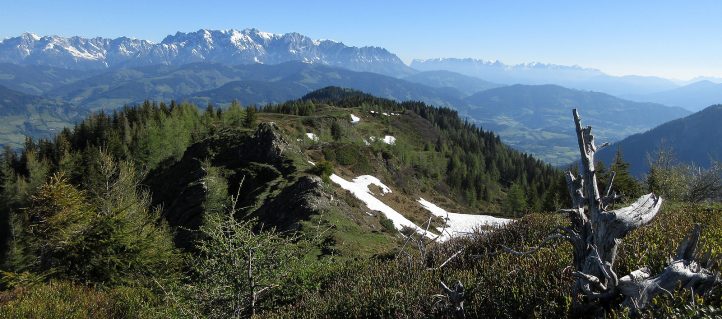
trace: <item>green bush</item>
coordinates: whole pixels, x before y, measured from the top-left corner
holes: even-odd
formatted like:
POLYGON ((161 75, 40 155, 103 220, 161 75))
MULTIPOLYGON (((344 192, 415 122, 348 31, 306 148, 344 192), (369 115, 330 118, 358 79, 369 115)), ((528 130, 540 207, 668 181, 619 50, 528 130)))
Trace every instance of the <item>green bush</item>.
POLYGON ((380 214, 380 221, 379 221, 382 227, 388 232, 392 233, 396 233, 396 229, 392 220, 388 218, 387 218, 382 214, 380 214))
POLYGON ((203 225, 200 229, 201 237, 196 246, 199 255, 190 261, 192 282, 185 288, 190 302, 189 311, 195 315, 212 318, 250 317, 261 309, 272 307, 266 302, 290 274, 294 258, 291 242, 272 230, 254 232, 254 221, 239 221, 235 219, 235 202, 232 200, 229 211, 207 211, 203 225))
POLYGON ((360 156, 360 149, 356 146, 352 144, 342 144, 336 148, 336 160, 340 165, 350 166, 356 164, 360 156))
POLYGON ((350 143, 334 143, 323 148, 324 158, 328 161, 332 161, 344 166, 358 166, 359 170, 369 169, 369 163, 366 155, 362 153, 362 149, 358 145, 350 143))
POLYGON ((316 175, 321 177, 324 182, 330 182, 329 178, 332 173, 333 175, 333 169, 334 171, 333 165, 331 162, 327 161, 323 161, 318 163, 309 170, 309 172, 316 175))

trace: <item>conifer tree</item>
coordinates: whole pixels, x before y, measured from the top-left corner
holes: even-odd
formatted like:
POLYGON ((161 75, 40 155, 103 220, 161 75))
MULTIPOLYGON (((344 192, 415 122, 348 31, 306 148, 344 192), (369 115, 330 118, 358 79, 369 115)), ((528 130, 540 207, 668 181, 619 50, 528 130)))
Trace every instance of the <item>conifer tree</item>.
POLYGON ((344 133, 343 134, 343 129, 339 123, 337 122, 339 121, 334 121, 331 125, 330 129, 332 138, 336 141, 338 141, 343 137, 344 133))
POLYGON ((234 127, 241 126, 243 123, 243 111, 240 104, 238 100, 233 100, 229 108, 224 114, 223 121, 224 119, 224 124, 234 127))
POLYGON ((629 163, 624 161, 621 149, 618 148, 616 152, 615 157, 611 165, 609 170, 615 174, 613 184, 616 191, 625 197, 625 199, 635 199, 642 195, 642 188, 640 184, 629 172, 629 163))
POLYGON ((507 195, 506 201, 507 211, 508 211, 514 214, 514 216, 519 216, 524 213, 527 207, 527 198, 524 190, 522 186, 518 183, 513 183, 509 188, 507 195))
POLYGON ((257 116, 257 110, 255 106, 250 106, 246 108, 246 115, 244 121, 244 126, 248 128, 253 128, 256 126, 257 116))

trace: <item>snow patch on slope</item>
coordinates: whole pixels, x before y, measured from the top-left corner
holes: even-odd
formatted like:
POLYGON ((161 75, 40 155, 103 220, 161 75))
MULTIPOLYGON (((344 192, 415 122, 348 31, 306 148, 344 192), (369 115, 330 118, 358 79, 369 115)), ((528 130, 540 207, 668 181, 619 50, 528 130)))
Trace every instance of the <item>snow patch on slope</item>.
MULTIPOLYGON (((337 184, 344 189, 350 191, 356 198, 365 203, 370 210, 379 211, 392 221, 396 229, 400 230, 406 227, 413 229, 417 232, 424 234, 424 230, 387 205, 380 201, 369 189, 369 185, 375 185, 381 188, 383 194, 391 193, 391 189, 374 176, 368 175, 364 175, 357 177, 350 182, 335 174, 330 175, 331 181, 337 184)), ((433 234, 425 233, 428 238, 436 237, 433 234)))
POLYGON ((396 141, 396 138, 394 136, 386 135, 383 140, 385 144, 394 145, 396 141))
POLYGON ((313 141, 317 142, 319 139, 317 135, 313 133, 306 133, 306 136, 313 141))
POLYGON ((455 236, 464 235, 473 232, 475 228, 486 225, 491 226, 500 226, 512 221, 511 219, 499 218, 486 215, 477 215, 467 214, 451 213, 436 205, 422 198, 421 197, 418 201, 423 207, 434 215, 445 219, 447 227, 444 231, 443 228, 437 228, 440 232, 443 231, 439 240, 443 241, 455 236))
POLYGON ((351 119, 351 123, 355 124, 356 123, 360 122, 360 118, 353 114, 350 115, 351 119))

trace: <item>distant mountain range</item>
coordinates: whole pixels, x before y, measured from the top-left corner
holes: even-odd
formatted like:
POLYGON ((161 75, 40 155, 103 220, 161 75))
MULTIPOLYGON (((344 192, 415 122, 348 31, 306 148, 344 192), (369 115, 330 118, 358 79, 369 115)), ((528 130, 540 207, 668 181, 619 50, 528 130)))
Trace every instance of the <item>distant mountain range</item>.
POLYGON ((260 31, 256 29, 234 30, 208 30, 202 29, 195 32, 185 33, 180 32, 168 36, 160 43, 122 37, 116 39, 48 36, 40 36, 29 33, 0 41, 0 62, 29 65, 42 65, 72 69, 91 70, 152 65, 180 65, 197 62, 208 62, 230 64, 276 64, 291 61, 337 66, 359 71, 367 71, 396 76, 401 76, 413 73, 412 69, 407 66, 395 55, 382 48, 376 47, 349 47, 342 43, 329 40, 314 40, 298 33, 274 34, 260 31))
POLYGON ((610 164, 617 149, 621 149, 624 160, 630 163, 630 171, 637 176, 643 176, 649 169, 648 155, 653 156, 659 150, 660 146, 671 150, 679 161, 708 167, 712 160, 722 160, 722 113, 722 105, 712 105, 701 111, 685 117, 665 123, 643 133, 632 135, 614 144, 598 153, 598 158, 610 164))
MULTIPOLYGON (((722 79, 701 77, 689 83, 648 76, 611 76, 597 69, 542 63, 531 63, 508 65, 498 61, 450 58, 415 60, 408 66, 394 54, 383 48, 370 46, 355 47, 331 40, 315 40, 298 33, 275 34, 250 28, 242 30, 211 30, 203 29, 193 32, 180 32, 166 37, 159 43, 126 37, 110 38, 96 38, 43 36, 27 33, 0 41, 0 62, 20 66, 48 66, 56 69, 44 76, 50 81, 40 82, 41 87, 19 87, 23 83, 0 83, 10 88, 37 95, 50 83, 67 83, 78 77, 80 71, 100 73, 104 71, 157 65, 176 66, 199 62, 238 65, 260 64, 273 65, 292 61, 343 68, 350 70, 383 74, 434 87, 452 87, 467 95, 503 85, 521 84, 534 85, 553 84, 576 89, 602 92, 633 100, 679 106, 695 111, 713 103, 720 103, 720 89, 708 84, 719 83, 722 79)), ((36 70, 28 69, 32 75, 38 75, 36 70)))
POLYGON ((504 85, 483 80, 479 78, 465 75, 455 72, 440 70, 442 71, 431 71, 419 72, 402 78, 407 81, 418 83, 433 87, 446 88, 452 88, 458 90, 464 94, 469 95, 493 88, 504 86, 504 85))
POLYGON ((655 102, 669 105, 680 106, 692 111, 698 111, 710 105, 718 104, 722 103, 722 84, 713 82, 709 80, 701 80, 684 86, 665 91, 641 95, 628 95, 624 97, 634 100, 655 102))
POLYGON ((670 80, 657 77, 633 76, 610 76, 596 69, 541 63, 530 63, 514 65, 508 65, 498 61, 488 61, 476 59, 469 59, 443 58, 441 59, 413 60, 410 66, 418 71, 425 71, 446 70, 480 78, 489 81, 504 84, 529 84, 533 85, 546 84, 554 84, 577 89, 597 91, 615 95, 636 94, 647 94, 677 88, 677 84, 670 80))

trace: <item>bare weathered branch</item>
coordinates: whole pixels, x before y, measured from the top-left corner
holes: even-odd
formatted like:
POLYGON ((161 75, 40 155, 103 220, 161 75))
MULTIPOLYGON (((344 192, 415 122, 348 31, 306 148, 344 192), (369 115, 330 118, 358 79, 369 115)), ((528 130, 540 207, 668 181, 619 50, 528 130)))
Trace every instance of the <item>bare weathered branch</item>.
MULTIPOLYGON (((598 229, 603 229, 605 233, 599 233, 600 236, 606 236, 607 238, 616 239, 624 237, 629 231, 645 225, 652 221, 660 209, 663 199, 651 193, 642 196, 635 202, 629 206, 607 212, 601 213, 602 219, 598 229)), ((601 241, 603 238, 597 238, 601 241)))
POLYGON ((442 268, 452 260, 461 254, 464 250, 464 247, 453 254, 445 261, 439 266, 435 268, 430 268, 427 270, 438 270, 442 268))
POLYGON ((672 261, 659 275, 652 277, 650 271, 646 268, 639 269, 620 279, 619 286, 620 291, 625 297, 624 304, 634 310, 643 308, 658 294, 669 294, 678 287, 691 290, 693 294, 704 294, 720 283, 719 275, 704 267, 694 259, 701 231, 700 225, 696 224, 680 245, 677 251, 676 260, 672 261))

